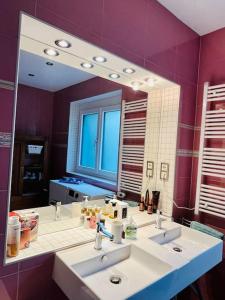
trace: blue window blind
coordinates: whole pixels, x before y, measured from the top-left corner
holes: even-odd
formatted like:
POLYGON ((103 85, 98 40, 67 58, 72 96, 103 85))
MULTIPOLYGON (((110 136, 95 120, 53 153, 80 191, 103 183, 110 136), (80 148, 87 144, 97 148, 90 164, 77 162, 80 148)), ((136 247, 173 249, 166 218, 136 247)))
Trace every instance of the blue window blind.
POLYGON ((120 131, 120 112, 121 111, 118 110, 114 111, 108 111, 103 113, 102 137, 101 154, 101 170, 106 171, 112 172, 116 173, 118 169, 118 159, 120 131))
POLYGON ((96 153, 97 147, 98 123, 98 113, 94 113, 90 114, 84 114, 82 117, 82 133, 81 146, 80 165, 84 167, 93 168, 93 170, 96 166, 96 153))

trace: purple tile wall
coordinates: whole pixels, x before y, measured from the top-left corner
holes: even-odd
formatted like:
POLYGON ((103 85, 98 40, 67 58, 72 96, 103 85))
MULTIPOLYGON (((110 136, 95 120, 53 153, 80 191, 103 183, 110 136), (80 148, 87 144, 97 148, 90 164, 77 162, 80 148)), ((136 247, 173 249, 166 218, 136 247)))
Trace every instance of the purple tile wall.
MULTIPOLYGON (((82 38, 161 75, 176 82, 181 85, 181 107, 180 122, 182 129, 184 124, 194 126, 193 115, 195 111, 195 96, 198 67, 199 36, 191 30, 164 8, 156 0, 116 0, 112 1, 100 0, 54 0, 8 0, 1 3, 0 12, 0 40, 1 44, 0 51, 0 79, 14 81, 16 68, 17 42, 19 18, 18 17, 21 10, 82 38)), ((0 174, 1 206, 0 217, 1 221, 0 240, 0 289, 12 299, 24 300, 29 299, 63 299, 63 296, 55 284, 51 281, 52 256, 40 263, 37 258, 30 261, 29 268, 23 270, 20 263, 12 266, 3 267, 4 221, 5 220, 8 183, 9 155, 10 151, 9 145, 0 145, 0 174)), ((11 132, 11 120, 12 114, 13 92, 0 89, 0 135, 11 132)), ((183 178, 176 171, 177 179, 186 178, 181 186, 189 191, 190 180, 191 175, 187 161, 183 167, 188 169, 183 178)), ((188 138, 188 144, 182 142, 183 132, 180 128, 178 144, 183 151, 190 147, 193 130, 185 134, 188 138)), ((177 199, 182 204, 188 203, 189 199, 188 193, 184 195, 178 191, 181 198, 177 199)), ((179 212, 175 210, 175 214, 179 217, 179 212)))

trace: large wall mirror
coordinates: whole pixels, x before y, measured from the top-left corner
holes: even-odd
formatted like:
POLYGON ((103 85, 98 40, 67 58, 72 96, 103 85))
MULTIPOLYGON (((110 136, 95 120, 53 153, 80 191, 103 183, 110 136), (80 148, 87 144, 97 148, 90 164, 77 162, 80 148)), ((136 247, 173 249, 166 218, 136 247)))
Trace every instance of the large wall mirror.
POLYGON ((117 56, 22 13, 21 19, 20 44, 18 60, 18 77, 11 184, 11 192, 9 198, 10 215, 15 212, 21 214, 36 210, 40 216, 40 226, 39 235, 79 225, 79 221, 73 219, 72 203, 83 201, 83 196, 88 196, 90 200, 95 201, 118 192, 128 200, 138 201, 147 191, 161 190, 160 206, 164 214, 171 216, 175 174, 175 163, 180 87, 175 84, 117 56), (57 205, 61 202, 60 217, 57 215, 57 205), (57 227, 53 224, 58 220, 57 227), (54 225, 46 226, 49 222, 54 225))

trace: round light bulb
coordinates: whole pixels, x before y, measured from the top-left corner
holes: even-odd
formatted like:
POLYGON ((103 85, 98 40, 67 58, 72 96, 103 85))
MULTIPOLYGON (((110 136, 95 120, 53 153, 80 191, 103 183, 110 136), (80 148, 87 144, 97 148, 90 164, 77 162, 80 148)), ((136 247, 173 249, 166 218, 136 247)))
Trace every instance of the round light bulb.
POLYGON ((86 63, 81 63, 81 66, 84 68, 88 69, 93 68, 93 64, 92 64, 88 62, 84 62, 86 63))
POLYGON ((108 76, 113 79, 117 79, 120 78, 120 75, 116 73, 113 73, 108 76))
POLYGON ((132 89, 136 91, 139 90, 139 89, 142 84, 141 82, 131 82, 131 85, 132 89))
POLYGON ((154 87, 156 80, 153 78, 148 78, 145 80, 148 86, 153 87, 154 87))
POLYGON ((123 72, 129 74, 135 73, 135 70, 132 68, 125 68, 124 67, 123 72))
POLYGON ((66 40, 62 39, 58 40, 56 40, 55 43, 56 45, 62 48, 67 48, 71 47, 71 43, 66 40))
POLYGON ((57 50, 50 48, 46 49, 44 49, 44 53, 50 56, 58 56, 59 54, 59 52, 57 50))
POLYGON ((106 62, 107 60, 105 57, 101 56, 97 56, 93 57, 93 60, 100 63, 106 62))

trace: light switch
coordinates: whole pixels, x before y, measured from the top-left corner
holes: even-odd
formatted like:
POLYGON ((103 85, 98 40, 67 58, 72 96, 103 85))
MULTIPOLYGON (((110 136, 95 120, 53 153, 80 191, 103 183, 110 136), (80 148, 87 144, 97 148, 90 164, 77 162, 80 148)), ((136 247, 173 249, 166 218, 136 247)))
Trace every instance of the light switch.
POLYGON ((147 161, 146 176, 146 177, 151 178, 153 177, 154 173, 154 162, 152 161, 147 161))
POLYGON ((169 164, 167 163, 161 163, 160 172, 160 179, 162 180, 166 180, 166 182, 169 178, 169 164))

